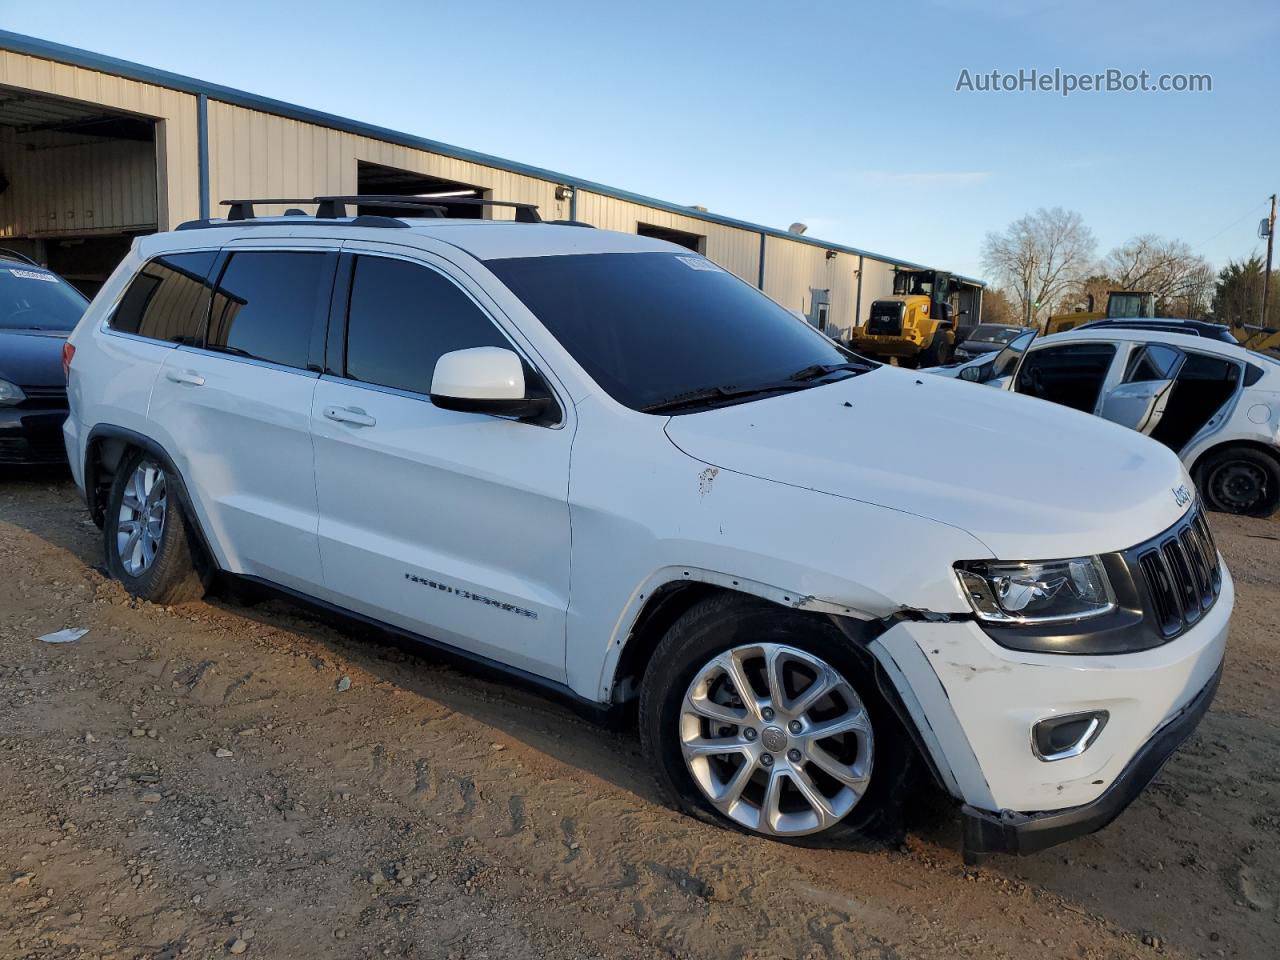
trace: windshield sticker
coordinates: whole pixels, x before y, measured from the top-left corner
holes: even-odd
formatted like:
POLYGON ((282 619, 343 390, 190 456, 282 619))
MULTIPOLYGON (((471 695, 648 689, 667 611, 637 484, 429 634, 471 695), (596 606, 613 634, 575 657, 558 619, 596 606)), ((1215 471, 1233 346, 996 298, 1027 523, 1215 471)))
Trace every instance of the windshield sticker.
POLYGON ((722 272, 720 268, 705 258, 681 255, 677 255, 675 258, 695 270, 713 272, 722 272))
POLYGON ((25 279, 31 279, 54 283, 58 283, 57 277, 52 274, 29 270, 10 268, 9 271, 13 276, 25 279))

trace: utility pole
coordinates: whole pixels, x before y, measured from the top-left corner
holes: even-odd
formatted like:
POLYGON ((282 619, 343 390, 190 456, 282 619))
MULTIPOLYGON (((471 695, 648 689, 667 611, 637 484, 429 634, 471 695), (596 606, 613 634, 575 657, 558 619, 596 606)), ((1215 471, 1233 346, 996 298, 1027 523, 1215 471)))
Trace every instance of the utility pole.
POLYGON ((1029 266, 1024 275, 1024 326, 1031 327, 1032 311, 1032 304, 1030 295, 1032 279, 1036 268, 1037 263, 1036 258, 1032 257, 1029 262, 1029 266))
POLYGON ((1261 326, 1265 331, 1267 327, 1269 296, 1269 291, 1272 268, 1272 263, 1276 217, 1277 195, 1273 193, 1270 198, 1270 214, 1268 223, 1266 265, 1264 276, 1263 295, 1261 310, 1261 326))

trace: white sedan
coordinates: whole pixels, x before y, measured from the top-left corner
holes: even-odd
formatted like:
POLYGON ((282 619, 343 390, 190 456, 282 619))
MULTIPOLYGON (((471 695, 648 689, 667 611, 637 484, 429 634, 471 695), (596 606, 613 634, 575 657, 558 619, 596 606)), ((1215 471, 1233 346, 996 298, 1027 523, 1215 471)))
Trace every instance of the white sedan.
POLYGON ((1213 339, 1161 331, 1113 329, 1082 329, 1046 337, 1025 334, 998 354, 926 371, 1027 394, 1100 416, 1148 435, 1177 451, 1211 509, 1247 515, 1268 516, 1280 509, 1280 359, 1213 339))

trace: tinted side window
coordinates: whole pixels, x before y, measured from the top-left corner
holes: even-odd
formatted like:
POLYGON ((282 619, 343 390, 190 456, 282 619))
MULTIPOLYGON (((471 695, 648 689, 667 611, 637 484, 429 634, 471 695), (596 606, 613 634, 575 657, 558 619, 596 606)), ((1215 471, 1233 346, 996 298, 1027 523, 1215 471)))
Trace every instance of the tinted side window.
POLYGON ((109 321, 113 329, 155 339, 192 345, 202 342, 208 303, 208 277, 216 257, 215 250, 166 255, 149 261, 133 278, 109 321))
POLYGON ((1151 344, 1142 349, 1136 351, 1129 361, 1129 367, 1125 379, 1126 383, 1157 381, 1170 379, 1181 355, 1178 351, 1163 345, 1151 344))
POLYGON ((471 299, 447 277, 426 267, 396 259, 366 256, 356 258, 349 305, 345 371, 348 378, 428 395, 437 359, 445 352, 479 346, 511 347, 509 343, 471 299))
POLYGON ((246 251, 233 253, 229 258, 215 292, 207 343, 209 349, 300 368, 307 367, 310 342, 313 330, 327 312, 332 285, 333 255, 325 252, 246 251))
POLYGON ((1093 412, 1100 392, 1116 351, 1114 344, 1087 343, 1048 347, 1032 352, 1026 357, 1019 371, 1016 384, 1017 391, 1071 407, 1089 413, 1093 412))

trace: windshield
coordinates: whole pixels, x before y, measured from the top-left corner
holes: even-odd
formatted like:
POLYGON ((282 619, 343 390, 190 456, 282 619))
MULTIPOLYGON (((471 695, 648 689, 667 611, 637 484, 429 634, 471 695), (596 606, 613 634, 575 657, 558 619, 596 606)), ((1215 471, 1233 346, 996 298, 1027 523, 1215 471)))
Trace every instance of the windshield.
POLYGON ((1021 328, 985 324, 977 326, 969 336, 971 340, 995 343, 1008 343, 1015 337, 1024 332, 1021 328))
POLYGON ((754 288, 700 256, 657 252, 590 254, 489 260, 485 264, 530 310, 594 380, 617 401, 636 410, 650 409, 705 391, 734 391, 736 401, 752 398, 745 393, 802 374, 819 378, 826 368, 855 363, 865 367, 874 365, 842 348, 754 288))
POLYGON ((88 305, 88 301, 76 290, 55 274, 42 268, 15 264, 5 264, 0 267, 0 330, 34 330, 69 331, 73 329, 88 305))
POLYGON ((894 294, 899 296, 918 295, 923 295, 933 299, 935 276, 932 272, 906 271, 899 271, 894 274, 894 294))

